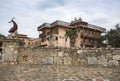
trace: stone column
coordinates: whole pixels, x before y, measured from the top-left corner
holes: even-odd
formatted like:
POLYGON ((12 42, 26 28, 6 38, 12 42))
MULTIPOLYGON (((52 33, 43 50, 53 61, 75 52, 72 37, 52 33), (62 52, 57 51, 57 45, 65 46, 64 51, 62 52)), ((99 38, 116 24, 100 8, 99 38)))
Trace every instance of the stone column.
POLYGON ((3 58, 2 56, 3 60, 3 63, 16 64, 18 63, 18 51, 19 43, 17 39, 7 39, 5 40, 4 40, 2 48, 3 48, 2 52, 3 54, 3 58))

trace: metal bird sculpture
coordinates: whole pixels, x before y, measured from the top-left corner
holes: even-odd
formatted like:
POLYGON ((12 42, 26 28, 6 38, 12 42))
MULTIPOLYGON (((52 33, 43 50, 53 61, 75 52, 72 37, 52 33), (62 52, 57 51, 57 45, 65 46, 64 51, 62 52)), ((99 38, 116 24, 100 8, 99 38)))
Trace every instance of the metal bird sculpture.
POLYGON ((9 20, 9 23, 13 23, 13 27, 11 27, 11 30, 10 28, 9 33, 13 33, 18 29, 18 25, 16 23, 13 19, 15 19, 15 18, 14 16, 11 20, 10 22, 9 20))

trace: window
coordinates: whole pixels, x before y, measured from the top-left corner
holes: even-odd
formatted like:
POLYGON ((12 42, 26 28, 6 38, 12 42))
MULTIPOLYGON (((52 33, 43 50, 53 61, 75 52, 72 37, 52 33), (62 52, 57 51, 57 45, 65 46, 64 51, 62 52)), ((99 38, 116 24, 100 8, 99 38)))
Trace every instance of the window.
POLYGON ((56 37, 55 40, 58 40, 58 37, 56 37))
POLYGON ((42 42, 44 42, 44 39, 42 39, 42 42))
POLYGON ((28 45, 30 45, 30 42, 28 42, 28 45))

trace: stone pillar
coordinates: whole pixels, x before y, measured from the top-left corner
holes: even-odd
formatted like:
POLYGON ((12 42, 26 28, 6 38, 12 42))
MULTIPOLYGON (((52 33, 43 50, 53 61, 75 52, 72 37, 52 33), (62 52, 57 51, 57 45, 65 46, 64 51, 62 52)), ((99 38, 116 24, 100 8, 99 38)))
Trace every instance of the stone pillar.
POLYGON ((2 56, 3 60, 3 63, 16 64, 18 63, 18 51, 19 43, 17 39, 7 39, 5 40, 4 40, 2 48, 3 48, 2 52, 3 54, 3 58, 2 56))

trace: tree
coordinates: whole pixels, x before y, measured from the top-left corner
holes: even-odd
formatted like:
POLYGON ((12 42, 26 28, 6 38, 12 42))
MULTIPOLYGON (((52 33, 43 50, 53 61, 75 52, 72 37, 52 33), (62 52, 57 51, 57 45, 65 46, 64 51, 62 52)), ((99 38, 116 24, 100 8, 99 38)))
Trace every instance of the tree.
POLYGON ((74 47, 76 39, 78 36, 77 31, 74 29, 68 29, 70 30, 66 30, 65 36, 65 40, 66 42, 69 37, 70 40, 70 46, 73 47, 74 47))
POLYGON ((106 44, 106 35, 105 34, 103 35, 99 35, 101 36, 97 39, 98 47, 105 47, 106 46, 105 42, 106 44))
POLYGON ((109 44, 113 47, 120 47, 120 24, 117 24, 114 29, 109 29, 111 30, 107 32, 106 37, 108 41, 109 44))

